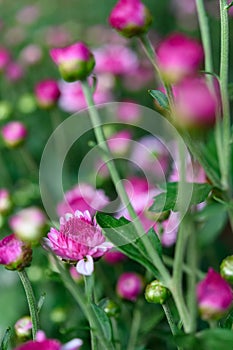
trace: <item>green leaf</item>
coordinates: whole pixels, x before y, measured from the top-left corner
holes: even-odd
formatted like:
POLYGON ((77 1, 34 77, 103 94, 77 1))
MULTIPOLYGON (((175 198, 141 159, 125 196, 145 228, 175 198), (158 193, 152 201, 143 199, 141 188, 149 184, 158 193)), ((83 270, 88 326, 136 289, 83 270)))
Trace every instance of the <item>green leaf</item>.
POLYGON ((165 94, 158 90, 148 90, 149 94, 154 98, 155 106, 156 111, 163 114, 169 111, 169 102, 167 96, 165 94))
POLYGON ((112 332, 111 323, 109 318, 102 308, 93 303, 91 303, 91 305, 94 311, 102 329, 106 339, 108 339, 110 342, 112 339, 112 332))
POLYGON ((12 328, 8 327, 5 332, 1 343, 0 348, 2 350, 7 350, 8 348, 8 344, 11 337, 11 329, 12 328))
MULTIPOLYGON (((132 223, 124 218, 117 219, 110 216, 106 214, 101 213, 97 213, 96 217, 98 224, 102 227, 104 235, 117 247, 117 249, 125 254, 130 258, 136 261, 152 272, 157 278, 161 278, 158 271, 151 262, 148 257, 148 255, 144 247, 145 234, 139 237, 132 223)), ((158 237, 153 228, 151 228, 147 234, 147 238, 158 253, 162 259, 162 246, 160 241, 158 237)))
POLYGON ((199 244, 203 247, 209 246, 209 244, 213 243, 213 242, 222 231, 222 230, 225 226, 227 221, 227 211, 225 206, 217 203, 212 203, 208 205, 201 211, 196 214, 196 219, 200 224, 200 228, 198 228, 198 238, 199 244))
MULTIPOLYGON (((171 183, 167 183, 165 192, 160 193, 158 196, 154 197, 154 201, 153 205, 149 208, 150 211, 159 213, 170 210, 178 211, 179 206, 177 202, 178 194, 179 182, 173 182, 171 183)), ((205 201, 213 187, 207 183, 203 184, 195 183, 184 183, 186 196, 184 200, 185 200, 188 206, 192 205, 196 205, 204 201, 205 201)))
POLYGON ((208 329, 201 332, 196 335, 196 337, 200 343, 201 347, 198 347, 198 349, 205 350, 217 350, 221 349, 228 350, 232 350, 233 348, 233 331, 226 329, 216 328, 214 329, 208 329))
POLYGON ((228 10, 229 9, 233 6, 233 1, 230 1, 232 2, 228 5, 227 5, 226 9, 228 10))

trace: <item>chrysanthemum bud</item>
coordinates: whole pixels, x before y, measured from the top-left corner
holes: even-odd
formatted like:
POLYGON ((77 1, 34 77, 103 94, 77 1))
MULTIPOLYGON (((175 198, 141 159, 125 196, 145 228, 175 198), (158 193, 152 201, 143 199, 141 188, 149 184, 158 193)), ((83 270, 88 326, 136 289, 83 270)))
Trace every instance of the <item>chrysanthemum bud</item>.
POLYGON ((146 286, 145 295, 146 300, 151 303, 157 303, 162 304, 167 300, 170 295, 170 291, 159 281, 157 280, 155 280, 146 286))
POLYGON ((217 92, 210 88, 207 83, 205 79, 201 77, 195 77, 193 78, 188 78, 186 79, 176 86, 175 93, 175 98, 173 114, 174 116, 174 122, 178 127, 183 129, 194 130, 205 130, 212 127, 215 123, 217 116, 220 111, 220 103, 217 92))
POLYGON ((139 0, 119 0, 115 7, 113 9, 110 15, 109 20, 110 25, 115 29, 122 35, 129 38, 134 36, 138 36, 143 34, 147 32, 149 27, 152 22, 152 17, 147 7, 139 0))
POLYGON ((198 283, 197 288, 197 298, 199 309, 201 316, 204 320, 213 320, 221 318, 229 309, 232 305, 233 297, 232 291, 230 286, 221 276, 221 275, 216 272, 211 268, 210 268, 207 275, 206 275, 205 279, 198 283))
POLYGON ((28 337, 30 336, 32 328, 32 323, 31 318, 30 316, 26 316, 20 319, 16 322, 14 327, 15 329, 16 335, 21 338, 28 337))
POLYGON ((9 224, 11 228, 15 233, 19 239, 32 243, 37 243, 41 238, 43 236, 46 225, 46 217, 42 210, 36 207, 29 207, 19 211, 9 219, 9 224))
POLYGON ((12 203, 10 195, 7 189, 1 188, 0 189, 0 214, 3 215, 7 214, 10 210, 12 206, 12 203))
POLYGON ((8 147, 16 147, 20 145, 25 139, 27 135, 27 130, 23 123, 22 123, 18 121, 12 121, 3 126, 1 132, 3 139, 5 143, 8 147))
POLYGON ((69 82, 73 82, 79 80, 83 80, 87 78, 91 73, 95 65, 95 61, 93 55, 87 46, 83 42, 79 42, 64 48, 55 48, 50 50, 50 54, 53 60, 57 65, 59 69, 61 75, 64 80, 69 82))
POLYGON ((225 258, 222 262, 220 266, 220 273, 222 277, 226 280, 231 283, 233 283, 233 255, 225 258))
POLYGON ((163 80, 171 84, 177 83, 185 77, 192 75, 197 72, 202 61, 204 56, 202 47, 200 43, 180 33, 174 33, 160 43, 156 51, 157 55, 157 63, 163 80))
POLYGON ((32 252, 30 244, 24 242, 20 240, 13 234, 7 236, 1 240, 0 241, 0 264, 5 265, 6 268, 10 270, 17 270, 19 271, 26 267, 30 265, 32 257, 32 252))
POLYGON ((103 300, 102 300, 99 305, 109 317, 116 317, 118 316, 120 312, 120 308, 118 304, 117 304, 112 300, 107 298, 103 300))
POLYGON ((10 116, 12 112, 12 108, 11 104, 7 101, 1 101, 0 104, 0 120, 3 120, 9 118, 9 116, 10 116))
POLYGON ((144 285, 143 280, 141 276, 135 273, 131 272, 126 272, 121 275, 118 280, 117 285, 117 294, 124 299, 132 301, 136 301, 136 300, 142 291, 144 285))
POLYGON ((44 80, 38 83, 35 88, 35 94, 38 104, 41 108, 48 109, 53 107, 56 103, 59 98, 60 94, 60 90, 59 89, 58 84, 55 80, 49 79, 48 80, 44 80))

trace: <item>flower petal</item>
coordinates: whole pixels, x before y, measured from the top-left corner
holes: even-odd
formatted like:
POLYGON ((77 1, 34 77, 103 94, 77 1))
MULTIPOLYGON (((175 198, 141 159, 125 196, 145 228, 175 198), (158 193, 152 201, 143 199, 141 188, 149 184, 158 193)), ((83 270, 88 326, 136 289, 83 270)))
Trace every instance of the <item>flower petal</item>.
POLYGON ((91 275, 94 270, 94 262, 92 257, 88 255, 84 258, 86 259, 79 260, 76 266, 76 268, 77 272, 83 275, 89 276, 90 275, 91 275))
POLYGON ((83 342, 81 339, 77 338, 74 339, 65 344, 61 347, 61 350, 77 350, 82 346, 83 342))

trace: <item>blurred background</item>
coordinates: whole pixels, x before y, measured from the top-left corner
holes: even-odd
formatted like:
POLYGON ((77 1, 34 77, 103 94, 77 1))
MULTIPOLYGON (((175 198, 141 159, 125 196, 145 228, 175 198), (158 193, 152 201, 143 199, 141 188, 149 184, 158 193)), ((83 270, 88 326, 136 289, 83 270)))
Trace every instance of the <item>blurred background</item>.
MULTIPOLYGON (((7 146, 1 137, 0 142, 0 188, 7 188, 11 194, 12 207, 7 214, 0 216, 0 234, 1 238, 10 233, 9 218, 17 212, 27 207, 36 206, 43 210, 38 183, 38 169, 43 150, 48 139, 54 129, 71 114, 85 106, 78 85, 70 90, 60 79, 58 71, 48 54, 51 47, 62 47, 81 40, 89 44, 99 58, 96 70, 99 88, 96 98, 97 103, 127 100, 153 108, 153 101, 146 90, 158 87, 153 71, 136 40, 126 40, 114 32, 108 25, 108 16, 116 1, 112 0, 78 0, 28 1, 24 0, 12 1, 0 0, 0 49, 4 49, 8 55, 7 62, 2 64, 5 56, 0 52, 0 128, 10 121, 16 120, 21 122, 26 126, 28 134, 23 145, 13 149, 7 146), (50 109, 42 108, 35 93, 35 86, 43 79, 54 79, 58 81, 61 93, 56 105, 50 109), (117 60, 113 65, 105 60, 106 56, 117 60)), ((76 336, 85 340, 88 336, 86 321, 68 293, 63 287, 56 272, 52 269, 46 253, 39 247, 35 247, 32 266, 27 271, 35 289, 37 298, 46 293, 45 301, 41 313, 41 323, 48 337, 56 337, 65 342, 76 336)), ((195 38, 200 38, 195 7, 195 1, 191 0, 143 0, 153 15, 154 20, 149 35, 155 47, 162 38, 174 31, 181 31, 195 38)), ((12 326, 21 317, 28 314, 24 293, 16 272, 9 272, 0 266, 0 339, 8 326, 12 326)), ((104 294, 116 300, 121 308, 121 317, 126 323, 133 307, 130 302, 126 305, 115 296, 116 279, 121 272, 129 270, 144 274, 142 267, 128 260, 116 265, 110 265, 105 261, 100 261, 97 265, 97 274, 103 283, 97 283, 97 295, 101 298, 104 294)), ((153 330, 154 325, 163 318, 161 309, 155 305, 145 304, 140 338, 149 337, 149 344, 157 344, 157 349, 163 349, 162 342, 153 330)), ((205 1, 210 23, 215 70, 218 74, 219 54, 219 23, 218 0, 205 1)), ((83 146, 78 153, 75 144, 66 160, 69 171, 69 179, 63 178, 66 191, 75 184, 77 179, 77 167, 85 153, 85 145, 91 136, 85 136, 82 142, 83 146), (71 166, 75 161, 76 167, 71 166)), ((101 179, 99 185, 104 186, 109 195, 113 189, 107 179, 101 179)), ((218 259, 211 248, 206 253, 214 266, 218 259)), ((221 224, 217 229, 216 235, 220 232, 226 223, 225 213, 218 213, 221 217, 221 224)), ((127 339, 127 329, 120 329, 122 339, 127 339)), ((233 49, 231 41, 230 63, 233 58, 233 49)), ((230 78, 233 79, 233 66, 230 65, 230 78)), ((230 26, 233 30, 233 17, 230 17, 230 26)), ((222 255, 222 248, 220 243, 218 254, 222 255)), ((48 231, 47 221, 43 231, 48 231)), ((144 136, 139 131, 137 138, 144 136)), ((224 243, 228 243, 228 238, 224 238, 224 243)), ((162 330, 166 331, 166 327, 162 325, 162 330)))

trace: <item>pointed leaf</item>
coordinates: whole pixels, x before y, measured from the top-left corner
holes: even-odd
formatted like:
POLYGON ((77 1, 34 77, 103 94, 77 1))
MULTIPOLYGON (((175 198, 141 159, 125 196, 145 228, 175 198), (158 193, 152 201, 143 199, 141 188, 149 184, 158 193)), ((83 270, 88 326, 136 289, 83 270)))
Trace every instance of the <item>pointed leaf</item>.
POLYGON ((11 337, 11 329, 12 328, 8 327, 5 332, 1 343, 0 348, 2 350, 7 350, 8 348, 8 344, 11 337))
MULTIPOLYGON (((98 224, 102 227, 104 235, 117 247, 117 249, 125 254, 130 258, 136 261, 152 272, 157 278, 161 278, 158 271, 151 262, 148 256, 147 252, 144 247, 143 241, 146 239, 145 234, 139 238, 136 232, 132 223, 124 218, 117 219, 110 216, 106 214, 101 213, 97 213, 96 217, 98 224), (121 242, 121 244, 118 243, 121 242)), ((147 238, 149 238, 151 244, 157 252, 162 259, 162 246, 160 241, 158 237, 153 228, 151 228, 147 234, 147 238)))
POLYGON ((156 111, 157 111, 162 114, 166 114, 169 110, 169 102, 167 97, 165 94, 158 90, 148 90, 149 94, 153 97, 155 101, 154 102, 156 111))
POLYGON ((93 309, 100 324, 106 339, 108 339, 110 342, 112 338, 112 332, 111 323, 109 318, 102 308, 93 303, 91 303, 91 305, 93 309))
MULTIPOLYGON (((166 191, 159 194, 158 196, 154 197, 154 201, 153 205, 149 208, 150 211, 160 213, 164 211, 170 211, 168 210, 178 211, 178 207, 179 207, 177 202, 178 194, 179 182, 175 182, 171 183, 166 183, 166 191)), ((196 183, 185 183, 185 188, 187 193, 190 193, 190 201, 187 202, 188 205, 195 205, 205 201, 213 187, 206 183, 202 184, 196 183)))

